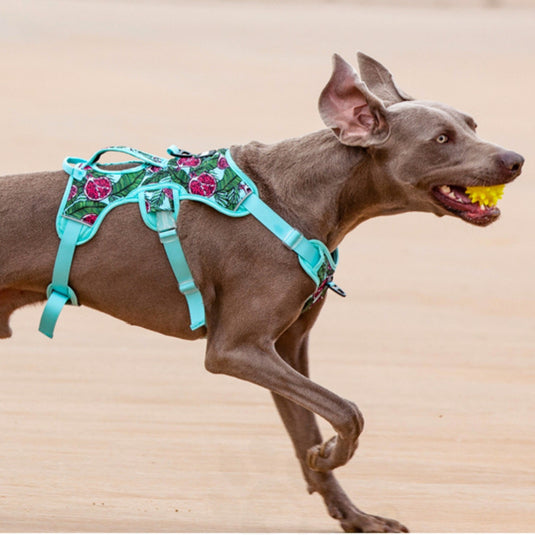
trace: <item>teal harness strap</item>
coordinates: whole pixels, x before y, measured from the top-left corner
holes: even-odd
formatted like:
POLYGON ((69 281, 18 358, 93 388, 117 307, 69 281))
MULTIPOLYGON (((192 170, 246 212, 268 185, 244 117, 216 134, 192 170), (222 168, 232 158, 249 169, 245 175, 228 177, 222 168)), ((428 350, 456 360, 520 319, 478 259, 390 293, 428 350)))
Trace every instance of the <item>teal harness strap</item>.
POLYGON ((177 280, 179 289, 186 299, 189 311, 191 324, 190 327, 192 331, 204 325, 205 325, 205 311, 201 293, 195 284, 193 277, 188 265, 181 245, 177 233, 176 222, 171 211, 161 211, 156 213, 156 218, 157 230, 160 241, 163 245, 173 272, 177 280))
POLYGON ((85 173, 82 169, 78 166, 86 163, 86 161, 80 158, 68 157, 64 159, 62 166, 64 171, 71 176, 80 179, 84 177, 85 173))
POLYGON ((327 260, 334 269, 336 265, 337 250, 335 252, 335 258, 333 258, 325 245, 321 242, 317 240, 309 240, 298 231, 290 225, 275 212, 255 194, 250 194, 243 203, 243 206, 258 220, 290 249, 298 255, 301 265, 304 270, 313 280, 318 285, 322 282, 318 274, 319 270, 327 260))
POLYGON ((52 281, 47 290, 47 294, 48 300, 42 315, 39 327, 39 331, 52 339, 55 326, 60 313, 66 303, 70 301, 74 305, 78 305, 78 300, 74 291, 69 287, 68 283, 71 266, 79 235, 84 225, 78 222, 69 220, 66 225, 58 250, 53 271, 52 281))

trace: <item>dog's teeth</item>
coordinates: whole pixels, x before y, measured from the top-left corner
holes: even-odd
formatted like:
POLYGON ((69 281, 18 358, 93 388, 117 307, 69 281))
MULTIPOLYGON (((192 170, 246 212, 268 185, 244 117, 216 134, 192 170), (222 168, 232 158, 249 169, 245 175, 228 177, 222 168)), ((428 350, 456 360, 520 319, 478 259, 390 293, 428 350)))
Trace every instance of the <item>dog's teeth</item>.
POLYGON ((447 195, 451 192, 451 188, 448 186, 446 185, 444 185, 440 187, 440 191, 443 193, 447 195))
POLYGON ((450 191, 447 195, 451 198, 455 200, 458 200, 454 192, 452 191, 450 191))

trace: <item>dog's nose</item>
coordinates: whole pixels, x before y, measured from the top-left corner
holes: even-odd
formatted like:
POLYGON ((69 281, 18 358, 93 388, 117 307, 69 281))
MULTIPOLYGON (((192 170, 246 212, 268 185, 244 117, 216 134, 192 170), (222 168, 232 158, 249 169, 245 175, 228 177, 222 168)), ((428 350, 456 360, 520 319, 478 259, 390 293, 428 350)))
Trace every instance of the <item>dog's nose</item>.
POLYGON ((524 158, 519 154, 515 152, 511 151, 504 151, 499 155, 498 159, 499 163, 503 170, 507 172, 513 176, 517 176, 520 172, 522 168, 524 162, 524 158))

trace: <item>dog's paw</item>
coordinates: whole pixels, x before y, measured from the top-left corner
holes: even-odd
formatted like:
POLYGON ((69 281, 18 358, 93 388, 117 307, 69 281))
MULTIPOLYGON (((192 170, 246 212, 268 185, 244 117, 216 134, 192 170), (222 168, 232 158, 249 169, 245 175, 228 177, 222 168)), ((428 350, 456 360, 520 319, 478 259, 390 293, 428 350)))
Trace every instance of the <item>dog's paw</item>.
POLYGON ((312 470, 322 472, 334 469, 330 466, 329 457, 336 445, 337 437, 335 436, 325 442, 311 447, 307 452, 307 464, 312 470))
POLYGON ((408 533, 409 531, 405 526, 396 520, 391 519, 365 513, 354 505, 340 488, 336 488, 333 493, 324 494, 325 503, 330 516, 340 522, 342 529, 346 532, 387 533, 408 533))
POLYGON ((358 445, 358 440, 351 442, 346 441, 337 436, 335 436, 323 443, 310 448, 307 453, 307 464, 313 471, 324 472, 329 471, 345 464, 350 460, 358 445))
POLYGON ((410 531, 402 524, 395 520, 367 514, 360 512, 357 517, 345 521, 341 521, 341 527, 346 532, 382 533, 407 533, 410 531))

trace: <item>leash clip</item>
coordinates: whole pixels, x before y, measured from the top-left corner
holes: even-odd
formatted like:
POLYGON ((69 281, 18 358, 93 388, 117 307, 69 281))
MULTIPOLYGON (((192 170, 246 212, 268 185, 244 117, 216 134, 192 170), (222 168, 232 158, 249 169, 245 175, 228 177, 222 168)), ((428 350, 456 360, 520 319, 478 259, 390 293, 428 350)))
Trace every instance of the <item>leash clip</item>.
POLYGON ((347 295, 343 289, 342 289, 332 281, 331 281, 327 283, 328 288, 337 294, 342 297, 346 297, 347 295))

